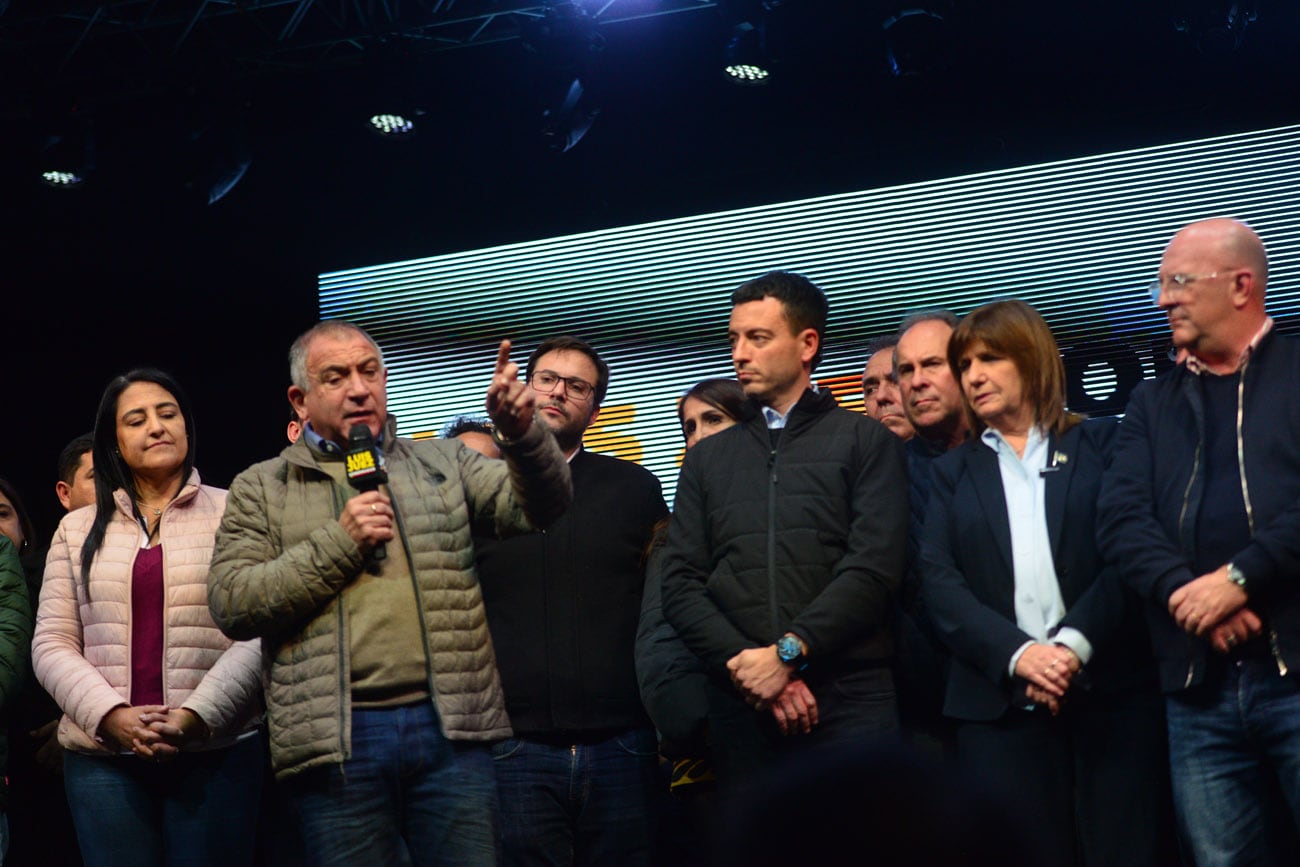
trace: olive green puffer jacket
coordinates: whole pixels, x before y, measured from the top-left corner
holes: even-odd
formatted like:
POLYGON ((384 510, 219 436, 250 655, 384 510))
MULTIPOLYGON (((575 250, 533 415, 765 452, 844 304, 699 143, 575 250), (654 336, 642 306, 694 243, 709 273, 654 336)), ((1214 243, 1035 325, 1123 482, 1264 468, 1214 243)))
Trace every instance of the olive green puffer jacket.
MULTIPOLYGON (((346 607, 339 595, 365 567, 362 552, 336 519, 354 490, 334 482, 304 438, 271 460, 254 465, 233 480, 209 575, 209 603, 214 620, 231 638, 261 637, 272 762, 279 779, 319 765, 341 762, 350 755, 351 673, 346 607)), ((562 513, 572 498, 568 467, 551 434, 536 423, 528 433, 503 449, 507 460, 490 460, 452 440, 413 441, 386 436, 384 453, 399 536, 411 564, 424 630, 429 682, 446 737, 454 740, 493 741, 511 735, 474 564, 471 531, 503 536, 544 528, 562 513)))

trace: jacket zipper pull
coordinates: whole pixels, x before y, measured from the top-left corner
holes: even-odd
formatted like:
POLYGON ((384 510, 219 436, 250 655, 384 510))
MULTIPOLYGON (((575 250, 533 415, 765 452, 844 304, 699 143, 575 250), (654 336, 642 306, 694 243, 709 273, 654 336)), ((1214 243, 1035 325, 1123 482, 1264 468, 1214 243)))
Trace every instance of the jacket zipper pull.
POLYGON ((1281 654, 1276 630, 1270 629, 1269 636, 1270 649, 1275 660, 1280 676, 1288 676, 1289 670, 1281 654))

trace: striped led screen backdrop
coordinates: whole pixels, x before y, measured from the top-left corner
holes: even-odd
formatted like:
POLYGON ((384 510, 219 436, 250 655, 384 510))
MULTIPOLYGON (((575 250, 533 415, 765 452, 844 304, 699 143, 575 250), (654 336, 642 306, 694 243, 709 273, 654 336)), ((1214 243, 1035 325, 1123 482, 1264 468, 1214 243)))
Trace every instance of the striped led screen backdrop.
POLYGON ((1059 340, 1069 369, 1072 408, 1096 414, 1120 413, 1131 386, 1169 366, 1167 327, 1142 287, 1154 278, 1164 244, 1182 224, 1212 215, 1244 218, 1261 232, 1271 252, 1270 310, 1282 331, 1299 331, 1300 288, 1293 263, 1300 245, 1300 125, 972 175, 617 228, 324 274, 319 279, 321 316, 357 321, 379 340, 390 368, 389 403, 404 436, 432 436, 457 413, 480 413, 499 339, 512 338, 521 369, 529 351, 546 336, 575 333, 595 345, 611 366, 611 385, 599 418, 587 434, 587 447, 639 461, 658 475, 671 499, 683 448, 675 414, 676 397, 700 378, 731 375, 726 337, 729 291, 769 269, 787 269, 808 275, 826 291, 831 305, 828 338, 817 378, 849 408, 861 408, 859 377, 868 339, 893 330, 908 311, 945 306, 960 315, 990 299, 1016 296, 1040 309, 1059 340))

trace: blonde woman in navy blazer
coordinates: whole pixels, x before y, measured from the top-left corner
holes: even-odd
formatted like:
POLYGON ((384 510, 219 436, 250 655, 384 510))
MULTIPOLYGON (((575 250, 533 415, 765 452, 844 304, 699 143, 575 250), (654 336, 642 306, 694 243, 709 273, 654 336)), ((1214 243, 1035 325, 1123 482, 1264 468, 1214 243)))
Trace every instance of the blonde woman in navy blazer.
POLYGON ((1096 499, 1116 428, 1113 418, 1087 421, 1065 409, 1065 370, 1049 327, 1032 307, 1015 300, 990 303, 971 312, 951 335, 948 360, 960 383, 974 436, 935 463, 921 552, 922 590, 928 612, 951 654, 943 713, 958 722, 958 758, 1002 791, 1029 837, 1043 846, 1044 864, 1151 865, 1166 861, 1172 841, 1163 719, 1138 601, 1119 581, 1095 542, 1096 499))

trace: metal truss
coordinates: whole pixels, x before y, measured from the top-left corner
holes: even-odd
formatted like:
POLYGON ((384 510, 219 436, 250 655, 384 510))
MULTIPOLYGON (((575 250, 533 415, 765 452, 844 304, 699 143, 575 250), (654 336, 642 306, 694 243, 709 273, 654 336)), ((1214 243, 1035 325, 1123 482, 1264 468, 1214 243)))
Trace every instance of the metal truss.
MULTIPOLYGON (((18 52, 56 74, 77 64, 82 55, 103 51, 140 53, 154 60, 167 60, 192 52, 219 55, 244 67, 257 66, 312 68, 344 60, 375 42, 402 38, 415 51, 446 51, 518 39, 523 22, 542 17, 554 3, 535 0, 124 0, 92 2, 85 0, 11 0, 0 0, 0 51, 18 52)), ((578 4, 600 26, 656 16, 700 11, 717 6, 716 0, 579 0, 578 4)))

